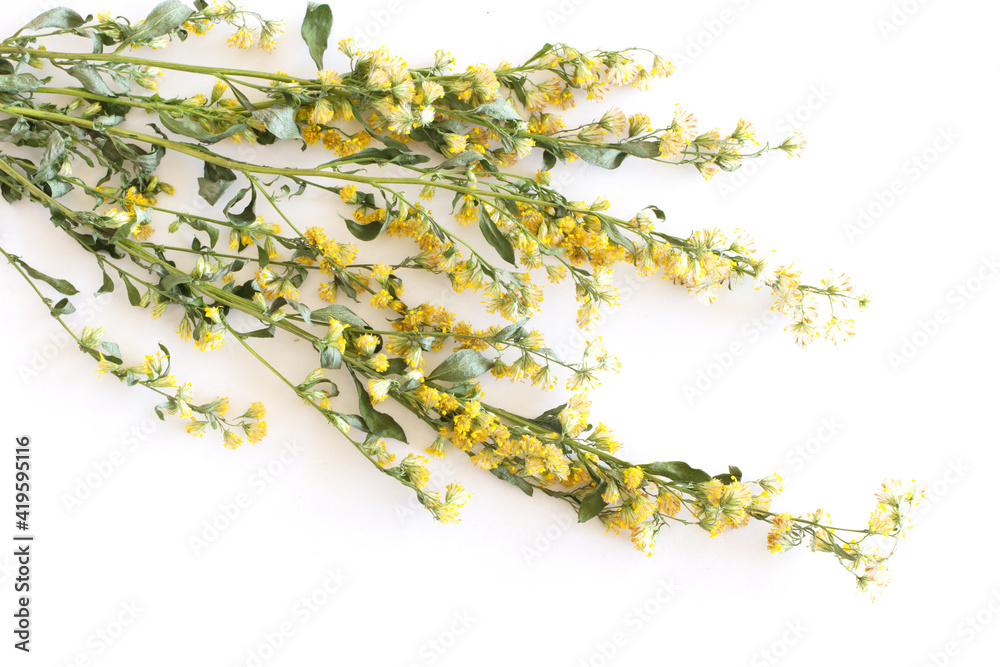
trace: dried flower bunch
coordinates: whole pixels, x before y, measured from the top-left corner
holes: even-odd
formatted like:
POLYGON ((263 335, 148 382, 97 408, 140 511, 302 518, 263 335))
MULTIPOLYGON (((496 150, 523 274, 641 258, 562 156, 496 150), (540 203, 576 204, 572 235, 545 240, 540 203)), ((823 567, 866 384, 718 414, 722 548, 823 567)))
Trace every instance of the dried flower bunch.
MULTIPOLYGON (((656 205, 616 218, 608 201, 572 202, 553 185, 552 172, 571 160, 613 170, 628 158, 697 168, 706 178, 774 150, 796 156, 806 142, 798 134, 760 147, 750 123, 740 119, 731 133, 698 130, 694 115, 679 109, 667 122, 608 108, 595 120, 569 129, 558 112, 582 99, 600 101, 613 86, 643 87, 673 72, 672 64, 643 49, 583 52, 563 44, 547 44, 522 64, 477 65, 455 72, 451 56, 438 50, 429 66, 414 68, 384 48, 361 52, 350 39, 337 45, 348 62, 342 73, 323 67, 333 18, 327 5, 309 5, 301 33, 318 70, 313 77, 184 64, 135 56, 228 24, 230 47, 273 49, 284 25, 229 4, 166 0, 138 23, 105 14, 84 18, 66 7, 45 11, 0 45, 0 143, 34 150, 31 158, 0 154, 0 190, 10 204, 25 199, 45 205, 55 226, 92 255, 103 275, 102 293, 123 285, 131 304, 175 319, 180 338, 207 352, 233 340, 329 422, 378 469, 411 489, 437 521, 454 522, 470 494, 457 483, 431 491, 425 456, 391 453, 408 438, 394 418, 376 407, 391 401, 433 429, 425 453, 439 458, 452 448, 468 455, 473 464, 531 495, 536 491, 572 504, 582 522, 597 517, 609 530, 629 532, 636 548, 651 553, 659 531, 671 523, 696 524, 713 535, 759 520, 771 524, 767 548, 776 553, 802 543, 832 554, 866 591, 888 582, 885 562, 903 535, 919 490, 887 481, 866 529, 836 529, 822 512, 796 517, 770 509, 782 486, 777 474, 746 482, 736 466, 714 476, 678 461, 635 464, 618 457, 620 445, 609 425, 591 423, 588 391, 619 364, 595 337, 577 360, 562 360, 528 324, 543 300, 542 281, 573 281, 581 329, 593 331, 601 308, 618 305, 612 270, 628 263, 642 276, 660 275, 711 303, 719 289, 748 280, 770 291, 795 340, 803 346, 821 336, 836 343, 852 335, 852 314, 869 303, 842 275, 806 284, 791 266, 765 262, 742 231, 730 240, 718 229, 697 230, 683 238, 656 229, 666 216, 656 205), (491 403, 478 379, 488 374, 554 389, 561 376, 572 398, 537 417, 520 416, 491 403), (404 291, 404 278, 421 271, 446 279, 454 290, 478 292, 486 309, 510 323, 480 328, 469 318, 404 291), (174 187, 158 177, 161 160, 168 154, 202 162, 204 176, 184 186, 214 206, 229 197, 215 218, 170 208, 174 187), (251 345, 252 339, 278 336, 313 349, 317 368, 302 379, 281 373, 251 345), (332 224, 299 228, 293 208, 296 196, 318 190, 351 214, 332 224), (155 93, 164 70, 204 75, 206 92, 169 100, 155 93), (357 262, 358 242, 376 244, 386 236, 412 239, 412 255, 394 258, 387 247, 376 263, 357 262), (266 165, 267 145, 293 141, 303 147, 302 168, 266 165), (93 52, 55 52, 38 42, 60 34, 89 38, 93 52), (236 160, 210 148, 221 141, 256 143, 255 162, 236 160), (333 375, 357 391, 357 411, 340 394, 333 375), (450 198, 450 216, 431 210, 435 194, 450 198), (540 157, 542 169, 526 175, 519 160, 540 157), (122 126, 139 114, 149 132, 122 126), (266 206, 282 223, 264 220, 266 206), (427 363, 448 346, 449 356, 427 363)), ((173 376, 167 347, 131 365, 100 328, 71 329, 65 319, 77 288, 0 249, 60 323, 98 363, 98 371, 162 395, 155 412, 186 418, 189 433, 219 432, 230 449, 266 436, 265 408, 259 402, 235 417, 226 398, 199 403, 189 384, 173 376), (55 302, 42 293, 42 283, 65 297, 55 302)))

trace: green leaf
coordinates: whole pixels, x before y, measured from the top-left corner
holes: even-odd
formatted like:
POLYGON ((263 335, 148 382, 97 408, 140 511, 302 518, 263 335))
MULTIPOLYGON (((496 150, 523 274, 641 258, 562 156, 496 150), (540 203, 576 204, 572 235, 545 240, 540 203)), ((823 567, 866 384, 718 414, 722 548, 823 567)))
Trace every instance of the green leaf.
POLYGON ((253 111, 252 116, 265 124, 266 129, 279 139, 288 140, 300 138, 298 127, 295 122, 296 108, 283 104, 277 104, 272 106, 253 111))
POLYGON ((139 306, 141 302, 141 297, 137 289, 123 273, 119 273, 119 276, 123 281, 125 285, 128 298, 130 305, 135 306, 139 306))
POLYGON ((543 160, 542 169, 545 171, 550 171, 556 164, 558 159, 556 155, 546 149, 543 153, 543 160))
POLYGON ((666 462, 657 462, 646 464, 639 466, 648 474, 663 476, 679 482, 697 483, 710 481, 712 478, 708 473, 702 470, 693 468, 687 463, 680 461, 670 461, 666 462))
POLYGON ((312 326, 311 315, 311 310, 304 304, 298 301, 286 299, 287 303, 296 309, 296 310, 303 319, 304 323, 308 326, 312 326))
POLYGON ((660 145, 658 141, 635 141, 631 142, 627 142, 608 145, 630 155, 642 158, 655 158, 660 156, 659 147, 660 145))
POLYGON ((64 7, 57 7, 41 13, 20 29, 18 32, 29 30, 38 30, 46 28, 74 29, 80 27, 92 17, 89 16, 85 19, 72 9, 64 7))
POLYGON ((348 308, 338 304, 333 304, 320 309, 312 311, 311 316, 314 321, 320 321, 328 323, 330 319, 335 319, 349 326, 359 329, 371 329, 370 325, 348 308))
POLYGON ((101 288, 99 288, 95 294, 96 295, 104 293, 109 293, 114 291, 115 287, 114 283, 110 276, 105 272, 103 274, 103 282, 101 288))
POLYGON ((636 254, 636 249, 633 241, 624 235, 615 224, 602 219, 602 227, 609 240, 613 243, 627 249, 635 258, 636 254))
POLYGON ((271 324, 270 326, 244 333, 239 334, 241 338, 273 338, 275 333, 275 325, 271 324))
POLYGON ((585 145, 574 145, 570 150, 586 162, 595 166, 607 169, 614 169, 619 166, 628 154, 614 148, 585 145))
POLYGON ((132 35, 129 41, 136 41, 149 40, 169 33, 180 27, 194 13, 193 9, 176 0, 166 0, 156 5, 141 25, 139 31, 132 35))
POLYGON ((30 124, 22 117, 8 118, 0 122, 0 142, 16 144, 20 143, 30 129, 30 124))
POLYGON ((256 189, 252 187, 242 189, 228 202, 223 211, 229 221, 240 226, 248 225, 256 220, 255 206, 256 200, 256 189), (242 212, 238 214, 230 213, 230 209, 244 197, 248 191, 252 194, 249 202, 242 212))
POLYGON ((75 312, 75 309, 66 297, 56 303, 55 305, 51 307, 50 311, 53 316, 68 314, 75 312))
POLYGON ((320 364, 322 368, 329 369, 338 369, 341 367, 342 355, 339 349, 332 347, 324 347, 320 356, 320 364))
POLYGON ((96 94, 111 97, 116 97, 116 95, 108 86, 95 68, 85 63, 80 63, 67 70, 67 73, 80 81, 86 90, 96 94))
POLYGON ((28 265, 23 259, 17 258, 18 262, 32 278, 45 282, 51 286, 58 292, 65 295, 75 295, 79 291, 70 283, 63 279, 56 279, 35 269, 28 265))
POLYGON ((165 290, 169 290, 179 285, 189 283, 193 281, 193 279, 190 275, 181 273, 170 273, 163 277, 160 282, 160 286, 165 290))
POLYGON ((39 166, 31 180, 35 183, 43 183, 52 179, 57 175, 62 165, 63 159, 66 153, 65 141, 62 136, 58 131, 52 130, 49 134, 46 147, 39 161, 39 166))
POLYGON ((214 143, 247 129, 248 125, 241 123, 235 124, 218 133, 212 133, 205 130, 199 122, 187 117, 174 118, 164 111, 160 111, 159 116, 162 123, 170 131, 180 135, 192 138, 204 143, 214 143))
POLYGON ((482 105, 474 110, 474 113, 487 116, 499 120, 507 120, 524 122, 524 120, 513 107, 503 100, 496 100, 482 105))
POLYGON ((559 413, 568 406, 565 403, 546 411, 531 421, 538 425, 557 433, 562 433, 562 424, 558 418, 559 413))
POLYGON ((33 92, 43 84, 37 77, 29 73, 22 74, 16 74, 0 75, 0 92, 33 92))
POLYGON ((510 242, 493 221, 481 204, 479 214, 479 225, 483 235, 487 242, 497 251, 501 258, 511 264, 516 266, 514 250, 510 242))
POLYGON ((533 496, 534 487, 524 479, 512 473, 505 467, 501 465, 489 471, 498 478, 512 484, 520 489, 529 496, 533 496))
POLYGON ((450 169, 456 167, 462 167, 470 163, 479 161, 488 162, 487 158, 482 154, 473 150, 468 150, 458 154, 442 162, 435 170, 450 169))
POLYGON ((493 366, 495 362, 485 357, 475 349, 463 349, 456 352, 443 361, 438 367, 427 376, 427 380, 434 380, 450 382, 461 382, 473 379, 489 371, 493 366))
POLYGON ((379 437, 388 437, 407 443, 405 432, 390 415, 379 412, 373 408, 369 394, 363 384, 352 374, 359 398, 359 410, 369 433, 379 437))
POLYGON ((527 333, 523 326, 530 318, 524 318, 517 322, 506 326, 490 337, 490 342, 500 343, 512 340, 516 342, 522 339, 527 333))
POLYGON ((578 522, 583 523, 599 515, 600 513, 607 505, 602 496, 607 484, 602 482, 597 488, 582 499, 578 513, 578 522))
POLYGON ((344 163, 357 164, 396 164, 405 166, 423 163, 431 160, 428 156, 416 153, 402 151, 396 148, 389 147, 385 148, 368 147, 350 155, 330 161, 316 168, 322 168, 344 163))
MULTIPOLYGON (((252 113, 257 110, 253 103, 237 88, 229 81, 229 88, 236 98, 243 106, 247 111, 252 113)), ((227 83, 228 79, 226 79, 227 83)))
POLYGON ((198 179, 199 189, 199 195, 211 205, 215 205, 224 193, 237 179, 235 172, 226 167, 216 165, 205 161, 204 166, 204 176, 198 179))
POLYGON ((309 48, 309 52, 318 70, 324 69, 323 62, 323 56, 327 48, 329 37, 331 33, 333 21, 332 12, 328 4, 318 5, 310 2, 307 7, 301 30, 301 36, 309 48))
POLYGON ((650 205, 646 207, 645 206, 645 210, 652 210, 656 218, 661 221, 665 221, 666 217, 663 211, 658 207, 654 205, 650 205))
POLYGON ((388 368, 384 374, 388 375, 392 374, 397 375, 402 375, 406 373, 408 369, 408 366, 404 359, 397 357, 393 357, 388 360, 388 368))
POLYGON ((742 471, 737 467, 733 466, 729 466, 729 473, 723 473, 713 476, 713 478, 718 480, 727 485, 732 484, 734 480, 738 482, 742 480, 742 471))
POLYGON ((368 242, 373 240, 379 236, 387 227, 391 221, 388 217, 382 223, 372 222, 365 224, 361 224, 348 218, 341 216, 344 219, 346 227, 351 234, 360 240, 368 242))

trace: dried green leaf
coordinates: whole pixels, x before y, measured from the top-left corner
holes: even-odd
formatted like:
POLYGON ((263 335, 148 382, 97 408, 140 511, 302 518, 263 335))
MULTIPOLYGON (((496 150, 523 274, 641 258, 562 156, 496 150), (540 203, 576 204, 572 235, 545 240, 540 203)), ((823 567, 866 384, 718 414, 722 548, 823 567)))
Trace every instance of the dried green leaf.
POLYGON ((573 145, 571 151, 586 162, 592 165, 607 169, 616 169, 629 154, 611 147, 606 147, 586 145, 573 145))
POLYGON ((485 357, 475 349, 463 349, 456 352, 443 361, 426 379, 433 381, 460 382, 473 379, 489 371, 493 366, 495 362, 485 357))
POLYGON ((279 139, 288 140, 300 138, 299 129, 295 122, 296 108, 283 104, 277 104, 272 106, 252 111, 252 116, 265 124, 266 129, 279 139))
MULTIPOLYGON (((199 189, 199 195, 211 205, 215 205, 221 197, 236 180, 236 174, 228 168, 205 162, 204 167, 204 176, 198 179, 199 189)), ((212 245, 216 244, 213 239, 212 245)), ((218 232, 216 229, 216 237, 218 232)))
POLYGON ((504 100, 498 100, 481 105, 475 109, 474 113, 499 120, 524 122, 524 120, 513 107, 504 100))
POLYGON ((678 482, 697 483, 710 481, 712 478, 708 473, 702 470, 693 468, 687 463, 680 461, 670 461, 666 462, 657 462, 646 464, 640 466, 646 473, 654 475, 663 476, 678 482))
POLYGON ((108 86, 95 68, 85 63, 79 63, 68 69, 67 73, 80 81, 86 90, 96 94, 111 97, 116 97, 116 95, 108 86))
POLYGON ((33 31, 48 28, 73 29, 78 28, 92 18, 89 16, 85 19, 72 9, 64 7, 57 7, 41 13, 20 29, 18 32, 29 30, 33 31))
POLYGON ((312 311, 312 318, 314 321, 327 322, 331 319, 335 319, 351 327, 359 329, 371 329, 370 325, 348 308, 338 304, 332 304, 320 309, 312 311))
POLYGON ((608 505, 603 498, 603 494, 607 484, 602 482, 596 489, 584 497, 581 502, 578 513, 578 522, 583 523, 599 515, 603 509, 608 505))
POLYGON ((501 465, 489 471, 498 478, 512 484, 522 490, 527 496, 533 496, 534 487, 524 479, 512 473, 505 467, 501 465))
POLYGON ((129 41, 140 41, 149 40, 169 33, 180 27, 194 13, 193 9, 176 0, 166 0, 156 5, 141 25, 140 29, 131 37, 129 41))
POLYGON ((359 410, 368 432, 375 436, 392 438, 407 443, 406 434, 396 421, 389 415, 378 411, 373 408, 369 394, 363 384, 352 374, 356 387, 359 399, 359 410))
POLYGON ((516 261, 513 247, 508 239, 500 230, 487 213, 484 207, 480 205, 479 218, 479 225, 482 233, 486 241, 497 251, 501 258, 511 264, 516 266, 516 261))
POLYGON ((21 74, 14 74, 0 75, 0 92, 32 92, 38 89, 42 85, 42 81, 30 73, 23 73, 21 74))
POLYGON ((65 141, 62 136, 58 131, 53 130, 49 134, 46 147, 41 156, 38 167, 31 179, 34 183, 38 184, 43 183, 52 179, 57 175, 62 165, 66 152, 66 148, 65 141))
POLYGON ((310 2, 307 7, 301 29, 301 35, 308 47, 310 55, 319 71, 323 69, 323 56, 326 50, 333 23, 332 11, 328 4, 316 4, 310 2))
POLYGON ((242 123, 235 124, 218 133, 207 132, 202 125, 192 118, 184 117, 174 118, 164 111, 160 111, 159 116, 162 123, 171 132, 195 139, 203 143, 214 143, 246 130, 248 126, 242 123))
POLYGON ((45 282, 62 294, 69 295, 75 295, 79 291, 70 283, 63 279, 56 279, 35 269, 26 263, 23 259, 17 258, 17 261, 32 278, 45 282))

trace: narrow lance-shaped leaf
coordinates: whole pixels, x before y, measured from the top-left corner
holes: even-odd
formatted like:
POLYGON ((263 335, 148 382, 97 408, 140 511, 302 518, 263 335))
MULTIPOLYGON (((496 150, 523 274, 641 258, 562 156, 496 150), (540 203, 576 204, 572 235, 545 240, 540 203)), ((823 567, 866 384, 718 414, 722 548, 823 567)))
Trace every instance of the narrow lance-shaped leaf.
POLYGON ((29 265, 22 259, 18 258, 18 262, 32 278, 45 282, 62 294, 67 295, 75 295, 78 291, 71 283, 63 279, 54 278, 35 269, 29 265))
POLYGON ((327 48, 329 37, 331 33, 333 21, 332 12, 328 4, 309 3, 307 7, 301 30, 301 36, 308 46, 310 55, 319 70, 323 69, 323 56, 327 48))
POLYGON ((242 123, 235 124, 218 133, 213 133, 206 130, 201 124, 194 120, 186 117, 174 118, 164 111, 160 111, 159 116, 162 123, 170 131, 180 135, 192 138, 204 143, 214 143, 247 129, 247 125, 242 123))
POLYGON ((523 491, 527 496, 533 496, 533 486, 524 479, 512 473, 503 466, 499 466, 490 470, 491 473, 498 478, 512 484, 523 491))
POLYGON ((675 481, 682 482, 697 483, 710 481, 712 478, 708 473, 702 470, 693 468, 687 463, 680 461, 670 461, 666 462, 657 462, 646 464, 640 466, 646 473, 666 477, 675 481))
POLYGON ((406 434, 396 421, 389 415, 378 411, 373 408, 370 397, 365 387, 355 376, 354 379, 359 399, 359 410, 369 433, 379 437, 389 437, 407 443, 406 434))
POLYGON ((498 253, 504 260, 511 264, 516 266, 515 254, 512 246, 510 242, 507 238, 500 230, 487 213, 484 207, 480 206, 479 219, 479 225, 485 239, 498 253))

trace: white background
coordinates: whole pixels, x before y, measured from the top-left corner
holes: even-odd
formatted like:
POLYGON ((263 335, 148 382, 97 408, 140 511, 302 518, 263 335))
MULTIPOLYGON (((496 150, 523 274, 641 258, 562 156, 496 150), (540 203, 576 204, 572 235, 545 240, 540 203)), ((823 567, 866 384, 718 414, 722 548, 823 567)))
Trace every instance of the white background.
MULTIPOLYGON (((173 333, 172 313, 157 321, 128 306, 120 285, 108 304, 86 305, 101 276, 32 204, 3 209, 0 236, 5 249, 78 284, 76 326, 102 324, 133 360, 163 340, 175 354, 175 373, 192 381, 202 401, 228 394, 235 408, 260 399, 268 405, 269 438, 231 453, 210 437, 190 438, 179 420, 156 421, 149 393, 94 376, 92 361, 58 339, 59 329, 11 268, 2 268, 2 435, 9 462, 15 434, 33 439, 33 653, 12 650, 12 548, 0 549, 3 665, 203 665, 612 665, 646 661, 675 664, 986 664, 999 647, 1000 575, 995 570, 996 383, 997 257, 995 137, 998 6, 985 2, 606 2, 334 2, 334 40, 377 32, 366 46, 386 44, 419 67, 439 48, 450 50, 461 65, 525 59, 546 41, 563 40, 584 49, 647 46, 674 60, 679 71, 647 93, 621 92, 576 112, 593 118, 612 103, 667 124, 678 101, 707 127, 729 130, 740 116, 753 120, 762 139, 778 139, 798 128, 810 141, 801 161, 777 155, 706 183, 694 171, 630 160, 614 173, 567 165, 567 192, 582 199, 605 195, 622 218, 651 202, 667 212, 666 230, 683 236, 696 227, 748 228, 762 249, 816 277, 832 267, 872 291, 874 307, 858 319, 858 335, 846 344, 798 349, 778 322, 762 323, 769 297, 744 285, 708 307, 662 280, 617 276, 632 293, 600 329, 624 367, 594 394, 594 417, 616 424, 632 461, 679 459, 715 471, 736 463, 751 479, 778 470, 787 485, 775 506, 799 514, 823 507, 838 525, 865 525, 883 477, 914 478, 929 488, 913 529, 891 564, 895 577, 884 596, 872 604, 829 556, 802 549, 772 557, 765 549, 766 525, 757 525, 712 539, 695 527, 662 533, 656 555, 648 559, 594 522, 577 527, 569 509, 548 498, 529 498, 451 453, 439 467, 438 485, 457 478, 475 493, 458 527, 435 524, 402 487, 383 477, 234 345, 210 355, 189 350, 173 333), (240 496, 250 502, 205 549, 190 542, 240 496), (701 396, 684 395, 701 373, 715 377, 701 396), (861 234, 847 232, 866 208, 875 214, 861 234), (276 652, 266 646, 284 626, 291 631, 276 652), (312 596, 324 603, 305 614, 300 599, 312 596), (288 442, 297 453, 280 463, 288 442)), ((226 50, 224 27, 158 53, 164 57, 313 74, 298 33, 304 3, 252 3, 289 24, 276 54, 226 50)), ((540 323, 556 348, 577 348, 569 292, 554 290, 540 323)), ((566 395, 503 388, 503 400, 530 413, 561 403, 566 395)), ((172 159, 177 207, 192 206, 196 165, 172 159)), ((0 18, 6 36, 50 4, 25 2, 0 18)), ((153 3, 71 4, 83 14, 106 8, 140 19, 153 3)), ((208 92, 205 79, 166 74, 165 91, 208 92)), ((305 373, 312 360, 281 355, 286 345, 260 345, 284 368, 305 373)), ((347 237, 330 209, 305 205, 303 216, 347 237)), ((432 439, 427 429, 400 416, 418 453, 432 439)), ((14 533, 10 486, 1 495, 2 534, 14 533)), ((323 155, 287 148, 286 164, 317 163, 323 155)), ((429 281, 426 299, 448 298, 444 283, 429 281)), ((327 65, 343 71, 345 58, 331 50, 327 65)), ((477 317, 474 299, 455 306, 477 317)))

